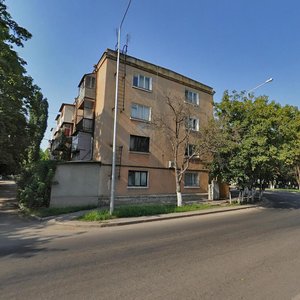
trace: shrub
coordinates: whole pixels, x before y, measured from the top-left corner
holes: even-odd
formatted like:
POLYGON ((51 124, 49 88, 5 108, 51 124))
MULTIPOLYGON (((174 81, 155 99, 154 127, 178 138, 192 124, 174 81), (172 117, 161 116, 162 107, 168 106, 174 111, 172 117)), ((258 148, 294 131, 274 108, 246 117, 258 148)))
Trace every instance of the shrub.
POLYGON ((17 178, 18 190, 17 197, 20 205, 22 205, 29 208, 48 207, 50 202, 50 197, 52 180, 55 173, 56 165, 55 161, 46 160, 42 160, 24 166, 18 179, 17 178))

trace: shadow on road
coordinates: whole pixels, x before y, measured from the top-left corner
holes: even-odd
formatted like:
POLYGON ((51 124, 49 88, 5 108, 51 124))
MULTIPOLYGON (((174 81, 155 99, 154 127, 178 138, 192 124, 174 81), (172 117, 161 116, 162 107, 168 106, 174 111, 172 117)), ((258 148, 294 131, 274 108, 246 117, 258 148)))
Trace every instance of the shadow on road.
POLYGON ((265 205, 267 207, 282 209, 299 209, 300 207, 300 193, 298 192, 294 192, 274 191, 267 191, 264 193, 264 197, 268 200, 265 205))
MULTIPOLYGON (((0 258, 8 255, 18 257, 30 257, 42 251, 49 251, 46 245, 49 241, 63 237, 63 235, 53 234, 45 234, 45 225, 38 222, 21 217, 18 213, 15 196, 16 194, 16 186, 14 182, 10 181, 0 181, 0 258)), ((51 249, 50 251, 64 251, 64 249, 51 249)))

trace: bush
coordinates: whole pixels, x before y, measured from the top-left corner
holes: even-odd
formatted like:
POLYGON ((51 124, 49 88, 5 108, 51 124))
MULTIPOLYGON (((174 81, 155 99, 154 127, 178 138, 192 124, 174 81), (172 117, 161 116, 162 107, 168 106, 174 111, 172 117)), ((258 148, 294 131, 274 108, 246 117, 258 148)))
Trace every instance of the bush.
POLYGON ((52 181, 53 177, 55 173, 56 165, 56 161, 44 160, 42 161, 38 161, 27 165, 23 167, 20 175, 18 179, 17 178, 18 190, 17 197, 20 205, 22 205, 28 208, 48 207, 50 202, 50 197, 52 181))

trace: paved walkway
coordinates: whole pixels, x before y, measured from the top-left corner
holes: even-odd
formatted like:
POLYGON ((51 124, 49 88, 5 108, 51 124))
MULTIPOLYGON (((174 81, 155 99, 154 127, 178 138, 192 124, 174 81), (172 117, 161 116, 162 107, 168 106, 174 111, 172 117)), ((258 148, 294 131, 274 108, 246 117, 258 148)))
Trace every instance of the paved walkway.
POLYGON ((16 198, 16 185, 14 181, 6 180, 0 180, 0 211, 5 212, 16 212, 18 206, 16 198))

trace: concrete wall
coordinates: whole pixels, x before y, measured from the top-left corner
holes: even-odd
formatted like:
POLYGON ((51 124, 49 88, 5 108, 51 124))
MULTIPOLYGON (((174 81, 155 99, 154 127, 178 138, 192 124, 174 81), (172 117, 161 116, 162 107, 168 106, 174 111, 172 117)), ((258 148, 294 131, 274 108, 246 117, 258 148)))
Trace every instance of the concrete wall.
MULTIPOLYGON (((109 206, 110 192, 110 186, 111 166, 103 165, 98 162, 67 162, 58 165, 53 182, 51 193, 50 207, 59 207, 82 206, 93 205, 103 207, 109 206)), ((175 184, 170 182, 168 187, 160 190, 161 193, 149 195, 148 189, 128 189, 121 192, 122 196, 116 194, 115 205, 155 203, 176 203, 175 184)), ((195 192, 191 194, 183 194, 183 198, 184 202, 191 201, 195 201, 200 202, 207 199, 207 194, 195 192)), ((117 179, 118 183, 121 179, 117 179)), ((168 178, 168 175, 163 178, 168 178)))
POLYGON ((76 162, 67 162, 69 163, 58 164, 51 191, 50 207, 62 207, 75 206, 98 205, 99 190, 100 184, 100 169, 101 171, 100 163, 76 162))

